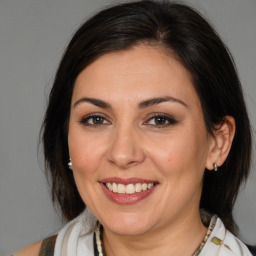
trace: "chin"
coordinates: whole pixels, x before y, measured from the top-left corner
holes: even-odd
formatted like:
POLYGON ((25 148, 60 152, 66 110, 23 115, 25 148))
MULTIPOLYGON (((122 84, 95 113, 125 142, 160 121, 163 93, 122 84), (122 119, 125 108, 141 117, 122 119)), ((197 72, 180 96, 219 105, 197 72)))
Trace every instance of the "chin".
POLYGON ((137 216, 137 217, 132 215, 134 214, 129 213, 128 216, 119 216, 117 217, 113 215, 113 218, 110 220, 103 221, 103 226, 113 233, 120 235, 128 236, 132 236, 141 235, 145 233, 150 229, 151 225, 144 218, 137 216))

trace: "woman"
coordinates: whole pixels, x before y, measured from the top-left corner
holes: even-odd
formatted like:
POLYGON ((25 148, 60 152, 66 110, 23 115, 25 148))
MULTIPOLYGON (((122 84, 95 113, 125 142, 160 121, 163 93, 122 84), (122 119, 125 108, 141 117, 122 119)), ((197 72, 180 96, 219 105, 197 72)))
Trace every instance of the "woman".
POLYGON ((240 185, 248 177, 251 149, 251 139, 250 126, 240 83, 230 53, 210 25, 195 11, 184 5, 165 2, 141 1, 114 6, 102 11, 81 26, 72 39, 61 61, 50 96, 43 126, 43 141, 46 164, 51 179, 53 201, 59 204, 62 214, 69 222, 57 235, 28 247, 14 255, 54 255, 73 255, 208 255, 251 255, 245 245, 234 236, 236 226, 231 213, 240 185))

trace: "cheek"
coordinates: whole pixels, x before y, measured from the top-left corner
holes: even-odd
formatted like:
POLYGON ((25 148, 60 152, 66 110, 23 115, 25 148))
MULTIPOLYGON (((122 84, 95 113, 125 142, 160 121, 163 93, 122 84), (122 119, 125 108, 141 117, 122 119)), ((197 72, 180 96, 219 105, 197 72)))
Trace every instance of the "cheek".
POLYGON ((191 133, 186 133, 186 132, 175 135, 158 142, 154 142, 154 147, 148 147, 148 153, 150 157, 154 163, 158 168, 162 172, 166 175, 179 175, 187 172, 189 176, 196 173, 200 176, 204 169, 207 156, 207 147, 206 140, 202 139, 205 135, 199 136, 190 132, 191 133))
POLYGON ((88 136, 80 132, 76 132, 75 129, 70 128, 68 140, 69 146, 69 150, 70 156, 72 160, 74 172, 79 173, 85 175, 91 173, 96 170, 105 151, 104 144, 102 140, 93 135, 88 136))
POLYGON ((182 147, 182 145, 178 144, 173 141, 174 142, 165 143, 165 146, 161 145, 160 147, 154 147, 154 149, 150 152, 151 158, 154 163, 158 168, 165 176, 168 175, 173 175, 180 174, 183 170, 187 168, 188 162, 190 162, 192 158, 192 153, 185 149, 188 147, 182 147), (186 160, 185 158, 186 155, 186 160))
POLYGON ((76 185, 81 196, 86 205, 93 205, 93 200, 96 201, 94 197, 95 191, 95 186, 97 179, 98 172, 97 171, 100 167, 100 160, 103 154, 103 146, 95 136, 89 136, 83 132, 79 129, 75 129, 71 127, 69 131, 69 135, 68 139, 70 156, 72 160, 72 169, 76 185))

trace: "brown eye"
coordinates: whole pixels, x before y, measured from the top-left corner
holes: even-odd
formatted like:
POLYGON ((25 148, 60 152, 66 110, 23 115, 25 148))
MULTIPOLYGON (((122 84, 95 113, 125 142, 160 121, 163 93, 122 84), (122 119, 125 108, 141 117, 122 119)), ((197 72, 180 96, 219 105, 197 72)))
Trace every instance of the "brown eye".
POLYGON ((104 122, 104 118, 99 116, 94 116, 96 117, 92 117, 87 120, 88 123, 91 124, 96 125, 105 123, 104 122))
POLYGON ((158 128, 166 127, 174 124, 178 122, 175 119, 168 115, 155 115, 151 117, 146 123, 148 125, 154 126, 158 128))
POLYGON ((88 116, 84 118, 80 121, 81 123, 87 126, 96 126, 107 125, 111 123, 104 117, 100 115, 91 115, 89 116, 88 116))
POLYGON ((162 117, 155 117, 154 120, 155 124, 158 125, 165 125, 169 122, 166 118, 162 117))

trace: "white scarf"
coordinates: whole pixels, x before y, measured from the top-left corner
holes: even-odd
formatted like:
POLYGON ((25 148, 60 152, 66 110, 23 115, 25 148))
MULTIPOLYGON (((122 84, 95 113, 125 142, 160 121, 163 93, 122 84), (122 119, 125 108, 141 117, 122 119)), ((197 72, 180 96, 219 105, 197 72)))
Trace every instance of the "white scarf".
POLYGON ((91 212, 87 209, 76 218, 67 224, 58 234, 55 246, 54 256, 94 256, 93 234, 96 223, 96 219, 91 212))
MULTIPOLYGON (((93 237, 94 231, 96 224, 96 219, 90 211, 87 209, 76 218, 67 224, 59 233, 56 240, 54 256, 94 256, 94 250, 93 237)), ((216 222, 215 226, 210 235, 199 256, 252 256, 246 246, 236 237, 226 229, 222 221, 218 218, 216 222), (220 243, 216 243, 216 241, 223 241, 220 243)))

